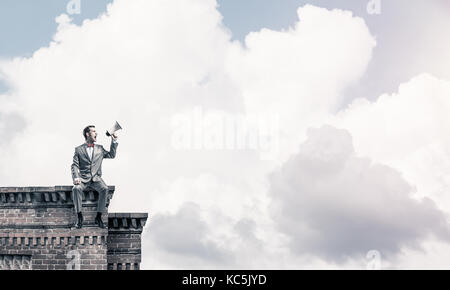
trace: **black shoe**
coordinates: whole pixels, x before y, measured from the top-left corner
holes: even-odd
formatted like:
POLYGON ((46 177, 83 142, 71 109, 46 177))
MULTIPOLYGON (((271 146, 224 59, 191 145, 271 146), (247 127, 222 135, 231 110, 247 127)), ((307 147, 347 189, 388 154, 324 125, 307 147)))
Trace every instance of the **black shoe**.
POLYGON ((101 216, 97 216, 95 219, 95 224, 96 224, 101 228, 105 228, 105 226, 102 220, 101 216))
POLYGON ((83 217, 82 215, 78 215, 77 224, 76 222, 75 226, 77 229, 81 229, 82 227, 83 221, 83 217))

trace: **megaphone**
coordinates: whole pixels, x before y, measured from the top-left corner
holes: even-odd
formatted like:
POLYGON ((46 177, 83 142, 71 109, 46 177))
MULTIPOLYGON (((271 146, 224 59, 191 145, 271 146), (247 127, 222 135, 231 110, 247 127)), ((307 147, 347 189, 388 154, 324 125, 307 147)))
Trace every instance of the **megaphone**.
POLYGON ((117 131, 121 129, 122 129, 122 128, 117 121, 116 121, 114 125, 110 130, 106 131, 106 134, 108 137, 112 135, 110 134, 114 134, 117 131))

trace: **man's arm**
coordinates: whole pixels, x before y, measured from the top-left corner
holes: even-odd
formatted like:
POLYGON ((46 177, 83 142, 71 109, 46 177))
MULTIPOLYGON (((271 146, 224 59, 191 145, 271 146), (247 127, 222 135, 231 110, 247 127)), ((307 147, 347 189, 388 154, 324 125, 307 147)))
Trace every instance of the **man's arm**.
POLYGON ((75 151, 73 158, 73 162, 71 167, 73 182, 74 180, 74 184, 76 184, 76 179, 80 180, 79 162, 79 158, 76 148, 75 151))
POLYGON ((118 143, 116 139, 112 138, 111 144, 110 147, 110 151, 106 151, 102 146, 103 153, 103 157, 106 158, 111 158, 111 159, 115 158, 116 152, 118 145, 118 143))

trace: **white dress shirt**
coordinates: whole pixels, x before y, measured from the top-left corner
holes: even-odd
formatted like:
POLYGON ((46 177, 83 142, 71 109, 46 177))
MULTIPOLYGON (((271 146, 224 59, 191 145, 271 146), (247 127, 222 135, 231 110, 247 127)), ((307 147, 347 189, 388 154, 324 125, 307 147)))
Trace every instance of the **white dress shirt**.
POLYGON ((87 148, 86 149, 89 157, 92 162, 93 148, 95 147, 88 147, 86 144, 87 148))
MULTIPOLYGON (((94 147, 88 147, 87 144, 86 142, 86 149, 89 157, 92 162, 93 155, 93 151, 94 147)), ((117 143, 117 140, 113 139, 112 141, 113 143, 117 143)))

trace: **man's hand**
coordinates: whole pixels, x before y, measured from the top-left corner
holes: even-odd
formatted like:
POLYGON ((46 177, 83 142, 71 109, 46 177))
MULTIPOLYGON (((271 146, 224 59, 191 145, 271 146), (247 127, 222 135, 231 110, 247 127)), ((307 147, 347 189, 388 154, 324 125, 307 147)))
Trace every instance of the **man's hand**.
POLYGON ((75 178, 73 184, 74 182, 74 186, 75 185, 81 184, 81 179, 79 178, 75 178))
POLYGON ((115 141, 117 141, 118 137, 119 136, 115 134, 117 133, 113 133, 112 135, 111 133, 111 138, 115 141))

